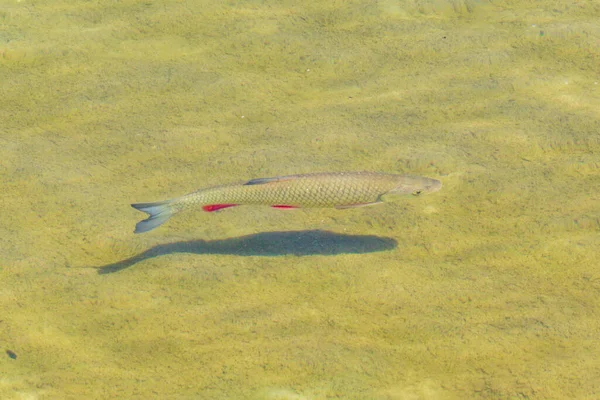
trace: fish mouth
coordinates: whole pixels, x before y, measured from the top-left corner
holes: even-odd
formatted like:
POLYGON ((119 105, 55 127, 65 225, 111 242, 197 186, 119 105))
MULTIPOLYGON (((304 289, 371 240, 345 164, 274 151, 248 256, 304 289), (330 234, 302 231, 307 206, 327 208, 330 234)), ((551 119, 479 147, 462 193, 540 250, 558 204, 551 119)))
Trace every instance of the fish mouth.
POLYGON ((442 187, 442 182, 438 180, 432 179, 431 179, 429 183, 426 187, 426 192, 430 193, 439 191, 442 187))

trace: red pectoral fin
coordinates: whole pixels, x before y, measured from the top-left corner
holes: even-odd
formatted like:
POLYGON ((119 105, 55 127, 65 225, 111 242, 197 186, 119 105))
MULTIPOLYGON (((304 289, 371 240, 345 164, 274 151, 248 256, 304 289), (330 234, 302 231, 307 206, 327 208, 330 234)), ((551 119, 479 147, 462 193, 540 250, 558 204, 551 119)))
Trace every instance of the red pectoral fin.
POLYGON ((299 208, 299 207, 288 205, 273 205, 270 207, 280 209, 294 209, 299 208))
POLYGON ((226 208, 237 206, 239 204, 213 204, 209 205, 205 205, 202 207, 204 211, 208 212, 212 212, 220 210, 226 208))

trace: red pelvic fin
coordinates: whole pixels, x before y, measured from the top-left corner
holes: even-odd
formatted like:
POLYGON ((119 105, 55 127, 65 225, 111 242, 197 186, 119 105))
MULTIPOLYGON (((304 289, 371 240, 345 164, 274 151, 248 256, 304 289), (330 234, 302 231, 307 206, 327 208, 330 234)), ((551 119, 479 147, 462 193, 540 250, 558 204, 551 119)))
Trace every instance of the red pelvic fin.
POLYGON ((270 207, 280 209, 295 209, 300 207, 288 205, 273 205, 270 207))
POLYGON ((213 204, 209 205, 205 205, 202 207, 204 211, 208 212, 212 212, 220 210, 226 208, 237 206, 239 204, 213 204))

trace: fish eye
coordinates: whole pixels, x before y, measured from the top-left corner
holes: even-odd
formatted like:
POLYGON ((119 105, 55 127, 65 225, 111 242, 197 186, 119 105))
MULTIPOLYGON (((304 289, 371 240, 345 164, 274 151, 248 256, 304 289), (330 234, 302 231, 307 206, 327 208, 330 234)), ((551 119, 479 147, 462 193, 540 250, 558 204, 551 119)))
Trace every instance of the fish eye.
POLYGON ((412 194, 416 196, 420 195, 422 192, 422 190, 415 190, 412 194))

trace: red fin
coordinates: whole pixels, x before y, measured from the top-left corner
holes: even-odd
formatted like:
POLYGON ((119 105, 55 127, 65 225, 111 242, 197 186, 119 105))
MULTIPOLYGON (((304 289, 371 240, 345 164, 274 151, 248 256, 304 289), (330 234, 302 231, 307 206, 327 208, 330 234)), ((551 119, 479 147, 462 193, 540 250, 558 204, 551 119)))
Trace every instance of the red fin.
POLYGON ((295 209, 300 207, 288 205, 273 205, 270 207, 280 209, 295 209))
POLYGON ((208 212, 212 212, 226 208, 237 206, 239 204, 212 204, 210 205, 205 205, 202 207, 204 211, 208 212))

